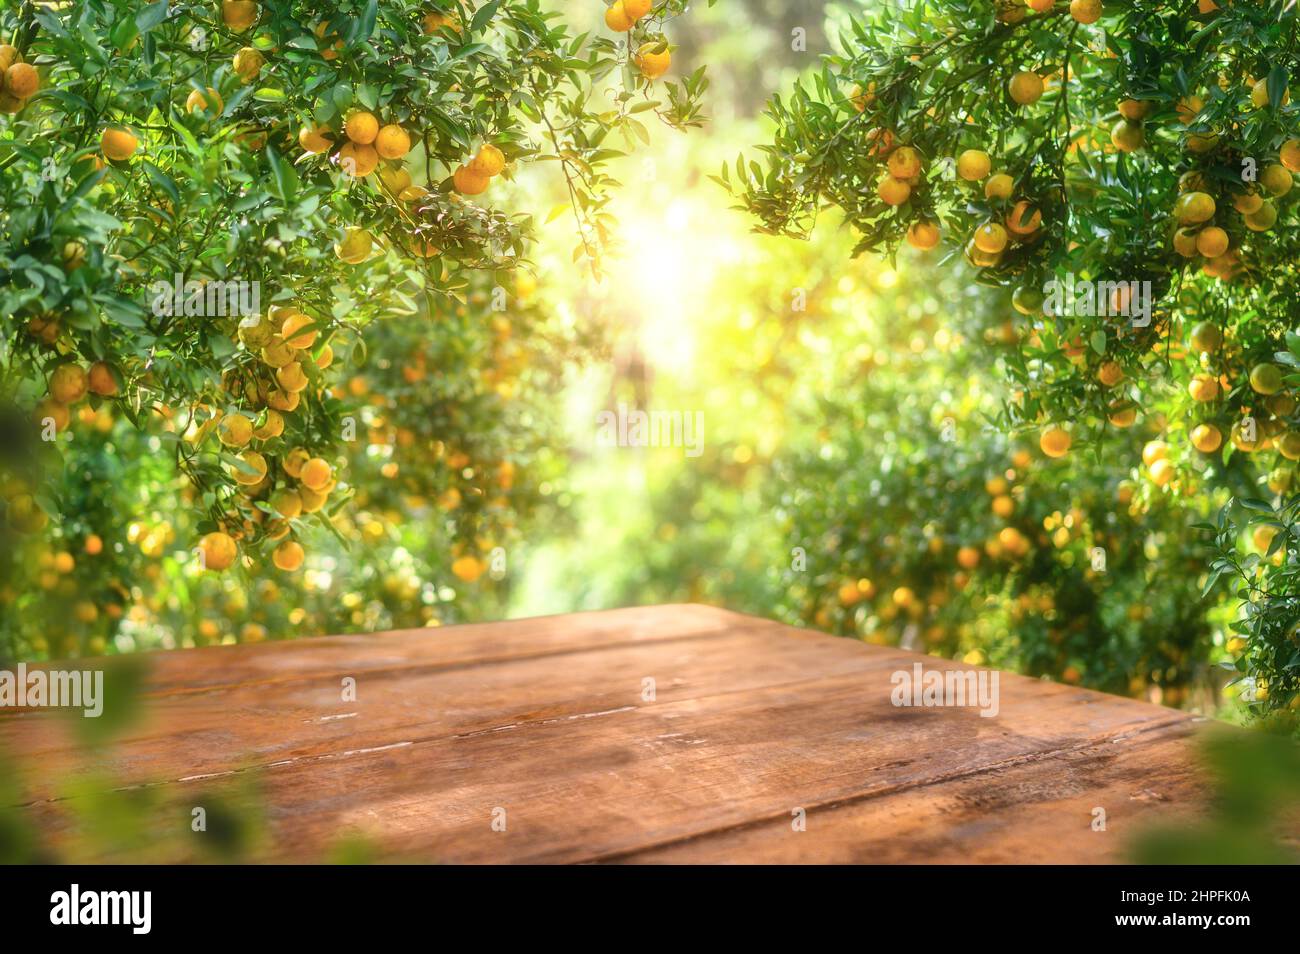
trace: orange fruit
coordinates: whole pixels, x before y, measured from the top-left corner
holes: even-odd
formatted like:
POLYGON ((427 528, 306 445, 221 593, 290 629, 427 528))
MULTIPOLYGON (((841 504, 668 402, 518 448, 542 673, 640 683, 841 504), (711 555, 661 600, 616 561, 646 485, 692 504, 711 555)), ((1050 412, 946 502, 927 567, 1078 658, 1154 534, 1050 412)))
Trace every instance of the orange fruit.
POLYGON ((1252 389, 1258 393, 1265 395, 1273 395, 1282 389, 1283 383, 1281 371, 1276 365, 1264 362, 1256 365, 1249 374, 1249 382, 1252 389))
POLYGON ((284 540, 275 549, 272 556, 274 565, 282 571, 291 572, 296 570, 302 565, 304 558, 304 550, 300 544, 292 540, 284 540))
POLYGON ((878 196, 887 204, 893 206, 901 205, 907 201, 911 192, 911 186, 906 182, 887 175, 881 179, 877 188, 878 196))
POLYGON ((138 147, 138 139, 126 129, 118 127, 106 128, 101 137, 101 150, 105 158, 114 161, 124 161, 130 159, 138 147))
POLYGON ((112 396, 117 393, 118 387, 116 378, 110 365, 102 361, 93 364, 89 370, 88 377, 88 387, 91 393, 101 396, 112 396))
POLYGON ((40 84, 39 75, 35 67, 25 63, 14 63, 5 70, 4 87, 6 92, 19 99, 28 99, 39 90, 40 84))
POLYGON ((232 475, 236 482, 244 486, 251 486, 259 483, 265 478, 268 465, 263 455, 256 451, 249 450, 242 453, 240 459, 246 467, 242 468, 232 468, 232 475))
POLYGON ((464 195, 478 195, 485 191, 490 183, 490 177, 473 172, 468 166, 460 166, 453 175, 453 184, 457 192, 464 195))
POLYGON ((497 175, 504 169, 505 159, 500 149, 489 143, 485 143, 480 148, 475 156, 466 166, 474 175, 491 177, 497 175))
POLYGON ((1201 424, 1193 429, 1190 436, 1193 446, 1202 453, 1213 453, 1222 445, 1223 437, 1221 431, 1215 426, 1211 424, 1201 424))
POLYGON ((373 146, 348 142, 340 150, 338 154, 339 165, 349 175, 356 178, 361 178, 373 172, 378 165, 379 157, 373 146))
POLYGON ((652 41, 641 45, 634 57, 634 62, 645 77, 652 80, 666 73, 671 63, 671 52, 665 47, 662 51, 656 52, 661 43, 652 41))
POLYGON ((1008 85, 1009 96, 1019 105, 1030 105, 1038 101, 1042 96, 1044 89, 1042 78, 1036 73, 1022 70, 1015 73, 1011 78, 1008 85))
POLYGON ((350 141, 359 145, 368 145, 373 143, 377 137, 379 130, 379 125, 375 115, 365 111, 357 111, 349 116, 345 125, 345 132, 350 141))
POLYGON ((1078 22, 1084 24, 1093 24, 1103 15, 1103 5, 1101 0, 1071 0, 1069 8, 1071 17, 1078 22))
POLYGON ((322 491, 329 483, 332 476, 332 468, 324 459, 318 457, 310 459, 304 463, 298 478, 307 489, 318 492, 322 491))
POLYGON ((992 222, 987 222, 977 228, 973 236, 973 240, 977 248, 981 251, 992 254, 998 253, 1004 250, 1008 242, 1007 230, 1002 225, 992 222))
POLYGON ((1157 486, 1164 486, 1171 482, 1175 475, 1175 468, 1170 460, 1162 458, 1155 461, 1149 468, 1149 473, 1152 480, 1157 486))
POLYGON ((1300 139, 1292 139, 1287 141, 1281 146, 1279 158, 1282 164, 1288 169, 1293 172, 1300 172, 1300 139))
POLYGON ((1142 459, 1144 464, 1149 468, 1158 460, 1163 459, 1168 455, 1168 445, 1163 441, 1157 440, 1153 440, 1144 445, 1142 452, 1142 459))
POLYGON ((49 395, 55 401, 62 404, 71 404, 83 399, 88 389, 88 376, 85 370, 75 363, 61 364, 51 375, 49 383, 49 395))
POLYGON ((920 221, 913 223, 908 229, 906 237, 909 244, 915 248, 923 250, 927 250, 936 246, 940 239, 940 228, 932 222, 920 221))
POLYGON ((220 571, 227 569, 235 562, 238 552, 234 539, 224 532, 216 531, 207 534, 200 539, 199 548, 203 558, 203 565, 207 570, 220 571))
POLYGON ((1207 374, 1197 374, 1189 381, 1188 388, 1190 396, 1198 402, 1207 402, 1215 400, 1219 393, 1219 383, 1213 375, 1207 374))
POLYGON ((999 173, 989 178, 985 185, 985 194, 988 199, 1009 199, 1013 191, 1014 181, 1011 176, 1004 173, 999 173))
POLYGON ((614 32, 625 32, 630 31, 636 20, 625 11, 623 0, 615 0, 615 2, 605 10, 604 20, 608 28, 614 32))
POLYGON ((411 141, 409 136, 401 126, 394 124, 389 124, 381 128, 375 137, 374 146, 380 157, 391 160, 403 157, 411 149, 411 141))
POLYGON ((1030 207, 1030 203, 1025 200, 1018 201, 1007 216, 1006 221, 1007 228, 1015 235, 1025 237, 1033 234, 1040 226, 1042 219, 1041 210, 1035 209, 1026 222, 1025 216, 1030 207))
POLYGON ((222 0, 222 18, 226 26, 236 33, 243 33, 256 22, 258 17, 258 4, 252 0, 222 0))
POLYGON ((313 326, 316 320, 300 312, 294 311, 285 317, 279 333, 288 347, 298 349, 310 348, 317 339, 317 331, 313 326), (302 331, 305 327, 310 330, 302 331))
POLYGON ((1207 226, 1198 233, 1196 239, 1196 248, 1199 253, 1208 258, 1215 258, 1223 254, 1228 250, 1229 238, 1225 230, 1216 226, 1207 226))
POLYGON ((1097 376, 1099 381, 1106 387, 1111 387, 1117 384, 1124 379, 1124 371, 1117 362, 1109 361, 1104 363, 1099 367, 1097 376))
POLYGON ((191 91, 186 100, 186 112, 192 114, 200 109, 218 115, 224 110, 224 103, 221 96, 215 89, 208 87, 206 93, 196 90, 191 91))
POLYGON ((300 146, 308 153, 317 154, 326 152, 332 147, 332 141, 324 135, 329 131, 326 127, 313 125, 303 127, 300 131, 298 139, 300 146))
POLYGON ((982 180, 988 176, 991 169, 991 160, 987 153, 981 150, 969 149, 961 153, 957 160, 956 169, 959 176, 969 181, 977 181, 982 180))
POLYGON ((1050 457, 1057 458, 1063 457, 1069 450, 1072 444, 1072 439, 1069 433, 1060 427, 1053 425, 1043 431, 1040 437, 1040 447, 1044 454, 1050 457))
POLYGON ((890 175, 897 179, 909 180, 919 175, 922 169, 921 157, 914 148, 902 146, 892 152, 887 159, 887 167, 890 175))
POLYGON ((243 47, 235 55, 232 62, 232 70, 244 84, 250 83, 257 79, 262 68, 265 64, 265 58, 261 52, 252 47, 243 47))

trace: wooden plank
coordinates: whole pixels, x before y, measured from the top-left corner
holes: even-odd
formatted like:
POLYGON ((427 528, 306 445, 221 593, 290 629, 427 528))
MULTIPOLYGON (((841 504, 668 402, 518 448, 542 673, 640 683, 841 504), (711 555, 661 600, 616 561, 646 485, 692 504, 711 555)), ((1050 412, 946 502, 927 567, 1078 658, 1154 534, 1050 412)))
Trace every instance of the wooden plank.
POLYGON ((628 863, 888 864, 903 863, 952 864, 1086 864, 1127 862, 1129 838, 1150 823, 1188 820, 1203 808, 1204 780, 1190 744, 1200 725, 1184 721, 1145 732, 996 765, 931 785, 916 786, 878 798, 865 798, 807 810, 803 830, 795 830, 790 814, 761 820, 646 850, 608 856, 601 860, 628 863))
MULTIPOLYGON (((149 722, 106 765, 121 778, 156 784, 179 811, 221 778, 257 775, 267 801, 278 857, 300 861, 320 857, 338 840, 360 833, 389 856, 438 861, 680 860, 687 851, 712 861, 778 857, 783 843, 754 838, 788 828, 791 809, 803 806, 824 830, 848 832, 843 838, 805 839, 790 860, 831 860, 836 845, 863 843, 862 828, 893 818, 888 808, 862 822, 846 805, 887 806, 955 798, 986 773, 1010 773, 1025 790, 1045 793, 1035 804, 1052 805, 1051 770, 1073 767, 1089 749, 1135 753, 1114 772, 1141 769, 1143 739, 1160 741, 1162 758, 1176 767, 1190 763, 1185 739, 1164 734, 1189 724, 1189 717, 1157 706, 1003 674, 1000 716, 986 720, 970 709, 898 709, 891 704, 889 674, 922 658, 928 668, 970 667, 714 611, 703 614, 668 607, 637 614, 637 637, 610 645, 611 614, 551 618, 543 627, 534 621, 505 657, 466 639, 448 656, 413 648, 411 665, 372 667, 349 718, 339 719, 336 676, 362 661, 368 641, 349 638, 347 654, 333 643, 324 664, 310 641, 274 647, 279 677, 268 681, 266 665, 248 660, 272 647, 248 647, 240 654, 244 683, 210 679, 189 693, 183 681, 149 702, 149 722), (569 627, 606 636, 585 643, 539 630, 569 627), (657 679, 655 702, 640 699, 642 677, 657 679), (507 831, 491 830, 495 808, 506 809, 507 831), (304 657, 297 668, 283 662, 293 654, 304 657)), ((73 756, 53 735, 28 732, 27 744, 46 767, 71 767, 73 756)), ((33 808, 51 830, 66 832, 68 821, 59 801, 33 808)), ((31 789, 35 798, 54 797, 53 771, 31 789)), ((1097 775, 1099 791, 1123 779, 1097 775)), ((15 723, 0 719, 0 737, 15 723)))

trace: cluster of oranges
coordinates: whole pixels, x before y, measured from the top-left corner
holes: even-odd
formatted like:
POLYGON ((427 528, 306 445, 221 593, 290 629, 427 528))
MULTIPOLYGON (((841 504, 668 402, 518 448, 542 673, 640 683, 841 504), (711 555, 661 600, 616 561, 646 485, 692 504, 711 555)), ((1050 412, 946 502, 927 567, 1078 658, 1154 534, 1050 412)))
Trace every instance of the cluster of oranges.
POLYGON ((247 507, 248 518, 231 518, 223 529, 206 535, 199 543, 207 570, 224 570, 233 564, 238 556, 237 540, 266 521, 265 537, 279 543, 272 555, 276 566, 289 572, 300 567, 304 555, 301 545, 289 538, 291 519, 321 510, 337 483, 331 464, 299 447, 282 456, 279 467, 285 476, 280 486, 273 486, 270 464, 263 450, 255 449, 254 442, 272 442, 285 432, 284 414, 294 412, 310 382, 304 364, 309 361, 322 371, 331 365, 334 353, 327 343, 312 357, 308 351, 317 341, 316 321, 293 306, 271 306, 266 315, 243 320, 238 334, 246 349, 260 358, 249 374, 228 373, 225 389, 257 412, 260 424, 244 412, 225 413, 210 408, 203 424, 193 421, 184 438, 197 446, 215 431, 221 445, 239 454, 229 473, 248 501, 265 500, 270 512, 254 506, 247 507))
POLYGON ((47 396, 37 405, 35 416, 38 423, 52 422, 57 433, 67 429, 71 419, 70 408, 91 394, 106 397, 116 394, 118 389, 118 379, 110 365, 103 361, 95 362, 87 370, 73 360, 57 365, 49 376, 47 396))
MULTIPOLYGON (((985 151, 969 148, 958 156, 955 166, 958 177, 967 183, 984 183, 985 198, 993 202, 1010 205, 1001 221, 991 219, 979 225, 966 243, 965 252, 968 262, 977 267, 996 266, 1011 243, 1033 241, 1041 225, 1042 215, 1027 199, 1012 200, 1015 180, 1005 172, 992 173, 992 160, 985 151)), ((880 150, 888 153, 887 165, 888 173, 878 186, 878 194, 888 205, 900 205, 908 199, 921 171, 921 160, 915 149, 906 146, 892 149, 883 144, 880 150)), ((911 223, 905 237, 911 246, 924 250, 932 248, 939 243, 940 229, 936 223, 923 218, 911 223)), ((890 142, 893 136, 875 138, 882 144, 890 142)))
POLYGON ((0 113, 17 113, 40 88, 40 78, 37 69, 24 61, 16 48, 4 43, 0 47, 0 113))
POLYGON ((458 168, 453 175, 453 184, 457 192, 463 195, 477 195, 486 190, 490 184, 492 178, 501 173, 505 165, 505 158, 499 147, 485 142, 471 160, 458 168))
MULTIPOLYGON (((361 178, 370 175, 378 168, 381 159, 399 161, 408 153, 411 147, 410 135, 397 123, 381 125, 375 115, 365 110, 356 110, 348 116, 344 125, 346 140, 336 154, 339 165, 350 177, 361 178)), ((334 145, 329 128, 312 124, 301 128, 298 139, 299 145, 307 152, 313 154, 328 153, 334 145)))
MULTIPOLYGON (((631 31, 640 20, 649 14, 653 6, 653 0, 616 0, 605 9, 604 19, 606 26, 613 32, 622 33, 631 31)), ((666 42, 652 40, 640 44, 633 56, 633 61, 644 77, 653 80, 665 74, 671 65, 671 53, 666 42)))

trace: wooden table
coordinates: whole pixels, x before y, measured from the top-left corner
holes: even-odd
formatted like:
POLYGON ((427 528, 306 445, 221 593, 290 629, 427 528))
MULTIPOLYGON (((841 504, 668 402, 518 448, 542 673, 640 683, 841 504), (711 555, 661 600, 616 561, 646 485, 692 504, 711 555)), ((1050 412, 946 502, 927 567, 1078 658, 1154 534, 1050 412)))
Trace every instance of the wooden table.
POLYGON ((67 734, 68 717, 47 711, 0 711, 0 745, 23 756, 27 810, 55 843, 70 839, 69 782, 139 786, 183 821, 213 786, 255 779, 268 836, 267 858, 321 860, 340 842, 359 834, 385 859, 449 862, 1096 862, 1123 860, 1126 837, 1144 822, 1197 811, 1205 796, 1193 748, 1202 721, 1172 709, 1002 673, 999 715, 985 719, 973 708, 902 708, 891 703, 891 674, 914 666, 967 671, 969 666, 833 637, 700 605, 673 605, 473 625, 151 654, 144 713, 114 745, 89 760, 67 734), (1106 812, 1106 831, 1093 831, 1095 808, 1106 812), (355 701, 344 698, 344 679, 355 679, 355 701))

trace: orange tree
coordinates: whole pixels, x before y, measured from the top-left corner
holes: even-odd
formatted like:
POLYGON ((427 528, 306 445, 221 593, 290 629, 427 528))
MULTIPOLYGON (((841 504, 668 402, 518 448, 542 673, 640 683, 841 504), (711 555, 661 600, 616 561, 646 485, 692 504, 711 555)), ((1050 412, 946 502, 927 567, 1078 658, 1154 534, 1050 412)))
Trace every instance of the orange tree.
MULTIPOLYGON (((574 259, 598 271, 610 231, 606 162, 637 144, 649 116, 678 129, 698 124, 704 71, 673 70, 665 25, 684 10, 684 0, 620 0, 574 32, 534 0, 493 0, 479 5, 367 0, 329 4, 241 0, 184 4, 91 0, 73 5, 9 4, 0 16, 0 274, 0 403, 6 435, 2 482, 5 571, 0 597, 6 652, 100 649, 135 608, 148 617, 197 612, 192 576, 245 569, 299 591, 331 588, 298 583, 309 532, 339 535, 353 498, 373 503, 386 460, 371 474, 377 436, 409 437, 375 416, 381 406, 424 416, 408 443, 446 456, 411 460, 407 473, 427 465, 441 492, 473 496, 448 532, 465 534, 456 579, 471 582, 483 574, 484 506, 505 525, 531 454, 520 432, 529 414, 488 404, 536 400, 536 388, 515 385, 535 354, 560 359, 521 299, 512 273, 527 257, 534 222, 509 210, 512 178, 527 163, 554 163, 579 233, 574 259), (55 648, 39 632, 39 612, 62 603, 74 627, 55 648), (174 576, 177 587, 143 591, 131 581, 174 576)), ((245 636, 266 635, 256 621, 245 636)))
POLYGON ((1153 488, 1176 503, 1203 495, 1205 486, 1231 487, 1247 506, 1223 517, 1212 577, 1245 575, 1239 671, 1260 710, 1290 705, 1300 689, 1300 646, 1295 637, 1293 461, 1300 459, 1300 427, 1295 416, 1299 339, 1289 335, 1297 319, 1292 172, 1300 171, 1300 123, 1286 86, 1298 63, 1296 10, 1284 3, 1173 7, 1115 0, 928 0, 879 9, 857 20, 819 72, 768 105, 775 130, 761 157, 723 168, 721 175, 768 232, 806 236, 823 208, 839 207, 858 235, 857 250, 894 250, 901 244, 966 258, 980 282, 1013 291, 1015 347, 995 367, 1016 384, 999 421, 1010 434, 1030 433, 1044 456, 1054 459, 1095 451, 1112 467, 1138 466, 1153 488), (1242 522, 1262 522, 1265 553, 1243 554, 1242 522), (1156 432, 1140 454, 1118 432, 1139 425, 1156 432))

